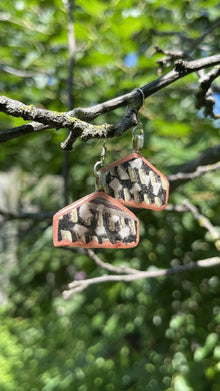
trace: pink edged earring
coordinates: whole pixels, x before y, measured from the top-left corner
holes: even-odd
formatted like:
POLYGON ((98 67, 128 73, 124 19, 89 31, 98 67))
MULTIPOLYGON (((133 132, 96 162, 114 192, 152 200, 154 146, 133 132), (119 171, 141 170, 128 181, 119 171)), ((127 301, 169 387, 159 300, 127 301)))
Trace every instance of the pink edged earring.
POLYGON ((144 140, 144 132, 141 122, 133 129, 133 134, 132 143, 134 152, 127 156, 109 165, 109 170, 106 177, 106 193, 128 207, 143 208, 150 209, 158 211, 163 209, 167 206, 169 191, 169 184, 168 179, 147 160, 140 154, 140 151, 143 146, 144 140))
POLYGON ((139 222, 136 216, 118 201, 105 193, 106 185, 106 177, 108 173, 108 168, 104 162, 106 147, 102 148, 101 160, 96 163, 94 167, 94 171, 96 176, 96 191, 63 208, 54 215, 53 220, 53 238, 55 246, 84 247, 82 248, 129 248, 137 246, 139 239, 139 222))

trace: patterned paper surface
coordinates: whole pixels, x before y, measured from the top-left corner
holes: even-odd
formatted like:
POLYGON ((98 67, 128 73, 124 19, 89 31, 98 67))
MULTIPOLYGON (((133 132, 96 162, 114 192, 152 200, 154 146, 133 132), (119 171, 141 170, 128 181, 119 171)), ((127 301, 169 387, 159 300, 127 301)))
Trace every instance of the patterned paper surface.
POLYGON ((133 153, 128 156, 111 164, 109 167, 109 172, 106 179, 107 184, 105 192, 127 206, 150 209, 159 210, 163 209, 166 205, 168 200, 169 187, 169 183, 166 177, 150 163, 138 153, 133 153))
POLYGON ((127 248, 137 246, 139 239, 139 222, 135 215, 122 205, 103 192, 95 192, 81 199, 57 212, 53 221, 53 226, 54 246, 61 246, 96 247, 107 248, 127 248))

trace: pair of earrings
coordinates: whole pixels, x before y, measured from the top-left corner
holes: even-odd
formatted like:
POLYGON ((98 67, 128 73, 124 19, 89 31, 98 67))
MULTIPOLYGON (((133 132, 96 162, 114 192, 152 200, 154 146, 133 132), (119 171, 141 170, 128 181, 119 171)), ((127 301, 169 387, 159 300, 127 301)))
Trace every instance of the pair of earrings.
POLYGON ((94 171, 96 176, 96 191, 65 207, 54 215, 53 220, 53 238, 55 246, 64 246, 90 248, 129 248, 137 246, 139 239, 139 222, 137 218, 126 206, 131 207, 158 210, 164 209, 167 204, 169 189, 169 183, 166 177, 142 156, 140 153, 144 140, 143 129, 140 123, 133 130, 133 153, 107 166, 104 161, 106 149, 103 145, 101 156, 101 160, 96 163, 94 167, 94 171))

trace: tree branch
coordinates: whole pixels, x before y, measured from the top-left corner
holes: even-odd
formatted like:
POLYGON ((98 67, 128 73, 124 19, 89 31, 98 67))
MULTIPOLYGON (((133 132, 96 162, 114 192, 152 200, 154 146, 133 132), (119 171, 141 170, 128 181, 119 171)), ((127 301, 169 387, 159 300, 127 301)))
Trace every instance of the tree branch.
POLYGON ((28 71, 14 68, 9 65, 2 63, 0 63, 0 70, 1 70, 8 73, 12 74, 19 77, 28 78, 33 78, 38 73, 34 72, 28 71))
POLYGON ((168 176, 168 179, 172 185, 172 189, 173 191, 174 187, 177 187, 177 183, 179 185, 188 181, 195 178, 199 177, 204 174, 213 171, 215 171, 220 168, 220 161, 212 165, 200 166, 198 166, 194 172, 185 173, 183 172, 179 172, 175 174, 171 175, 168 176), (176 186, 175 184, 176 181, 176 186))
MULTIPOLYGON (((27 106, 20 102, 16 100, 11 99, 1 95, 0 100, 0 111, 13 116, 17 117, 21 117, 26 120, 32 120, 37 121, 45 125, 48 125, 57 129, 62 128, 67 128, 75 131, 75 135, 79 134, 89 128, 96 134, 103 131, 102 126, 91 125, 77 118, 73 117, 66 112, 62 113, 57 112, 43 109, 36 108, 32 105, 27 106)), ((105 132, 110 132, 114 126, 108 124, 105 128, 105 132)))
MULTIPOLYGON (((177 60, 175 63, 175 68, 171 71, 150 83, 145 85, 141 87, 145 98, 153 94, 171 84, 181 78, 191 73, 202 69, 220 64, 220 55, 217 55, 187 62, 182 60, 177 60)), ((102 114, 115 109, 129 104, 130 100, 133 96, 131 91, 131 93, 115 98, 93 107, 84 109, 80 108, 73 110, 74 114, 79 118, 86 120, 91 120, 102 114)))
POLYGON ((163 76, 152 82, 142 87, 143 93, 144 91, 145 98, 153 94, 159 90, 167 86, 185 76, 193 72, 196 72, 202 69, 217 65, 220 63, 220 55, 213 55, 215 56, 206 57, 202 59, 190 61, 184 61, 180 59, 175 62, 175 66, 173 70, 163 76))
POLYGON ((3 143, 21 136, 26 135, 32 133, 38 132, 43 130, 50 129, 50 126, 48 125, 44 125, 41 123, 35 122, 31 122, 31 123, 5 130, 6 131, 0 131, 0 143, 3 143))
POLYGON ((195 262, 166 269, 157 270, 151 271, 137 271, 137 273, 128 274, 112 275, 104 275, 97 277, 89 279, 81 280, 76 280, 72 282, 68 285, 68 289, 63 292, 64 299, 68 299, 71 296, 76 293, 84 290, 91 285, 94 285, 106 282, 114 281, 115 282, 129 282, 141 279, 152 278, 160 277, 169 275, 176 274, 199 268, 207 268, 216 266, 220 265, 220 257, 212 257, 214 258, 209 258, 195 262))
MULTIPOLYGON (((91 108, 77 108, 71 111, 62 113, 43 109, 38 109, 31 105, 27 106, 20 102, 1 96, 0 99, 0 111, 16 117, 21 117, 26 120, 36 121, 57 129, 66 128, 71 130, 71 136, 61 145, 65 149, 72 149, 72 144, 75 139, 80 136, 85 141, 91 138, 107 138, 121 135, 132 126, 137 123, 137 113, 143 102, 142 93, 137 89, 127 94, 121 96, 107 101, 91 108), (122 120, 116 125, 109 125, 105 124, 100 126, 87 123, 98 116, 123 106, 128 106, 128 111, 122 120)), ((149 96, 193 72, 220 64, 220 54, 196 60, 188 61, 179 60, 175 62, 175 66, 173 70, 148 84, 145 85, 140 88, 143 93, 145 99, 149 96)), ((0 143, 3 138, 0 134, 0 143)))
POLYGON ((211 86, 212 82, 220 75, 220 66, 216 66, 209 72, 201 77, 199 81, 199 86, 198 90, 196 94, 196 108, 199 109, 204 106, 204 115, 206 116, 210 115, 213 118, 219 117, 218 113, 217 115, 213 112, 213 108, 215 103, 215 100, 213 96, 213 92, 211 86))

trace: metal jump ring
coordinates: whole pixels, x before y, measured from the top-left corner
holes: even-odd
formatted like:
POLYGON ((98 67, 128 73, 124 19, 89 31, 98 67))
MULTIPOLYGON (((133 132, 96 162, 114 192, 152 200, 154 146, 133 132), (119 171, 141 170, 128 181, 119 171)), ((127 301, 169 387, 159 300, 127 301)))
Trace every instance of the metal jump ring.
POLYGON ((139 123, 133 128, 132 133, 132 146, 134 151, 139 151, 143 148, 144 142, 144 131, 143 126, 141 121, 139 121, 139 123))
POLYGON ((134 90, 141 92, 139 93, 141 93, 142 100, 142 104, 141 105, 142 107, 145 99, 145 96, 141 88, 138 88, 134 90))
POLYGON ((101 161, 96 162, 94 166, 94 174, 97 176, 101 170, 103 167, 107 173, 109 169, 108 170, 108 165, 106 164, 101 160, 101 161), (100 166, 100 167, 98 170, 97 167, 100 166))

